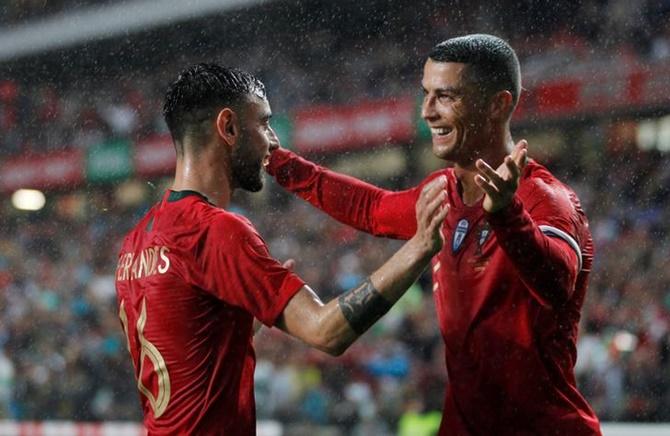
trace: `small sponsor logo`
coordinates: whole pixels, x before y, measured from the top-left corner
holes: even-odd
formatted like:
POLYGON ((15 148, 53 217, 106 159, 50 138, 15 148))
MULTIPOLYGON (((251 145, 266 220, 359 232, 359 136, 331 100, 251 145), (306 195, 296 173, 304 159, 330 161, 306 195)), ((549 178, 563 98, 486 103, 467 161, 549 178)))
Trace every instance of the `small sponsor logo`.
POLYGON ((469 222, 465 219, 461 219, 457 224, 453 237, 452 242, 452 252, 454 253, 458 252, 461 247, 463 243, 469 227, 469 222))
POLYGON ((490 227, 488 223, 485 223, 480 229, 478 241, 480 247, 482 247, 486 242, 491 232, 491 231, 490 227))

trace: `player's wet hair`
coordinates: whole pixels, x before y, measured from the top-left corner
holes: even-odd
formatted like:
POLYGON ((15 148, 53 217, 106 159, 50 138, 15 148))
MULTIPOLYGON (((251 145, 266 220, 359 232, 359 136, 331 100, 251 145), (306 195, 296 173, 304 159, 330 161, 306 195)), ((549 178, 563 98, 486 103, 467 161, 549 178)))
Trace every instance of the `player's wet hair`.
POLYGON ((520 67, 516 53, 507 42, 496 36, 484 34, 472 34, 446 40, 434 46, 429 54, 429 58, 438 62, 450 62, 466 64, 467 78, 475 85, 485 92, 487 96, 491 96, 497 92, 504 90, 508 91, 513 95, 514 106, 518 102, 521 88, 520 67))
POLYGON ((169 86, 165 98, 163 113, 166 122, 176 146, 178 154, 183 154, 183 140, 187 134, 197 141, 208 134, 212 119, 216 116, 219 110, 225 107, 237 108, 242 101, 252 95, 262 98, 266 98, 265 86, 262 82, 250 73, 240 70, 227 68, 216 64, 200 63, 189 67, 182 71, 174 82, 169 86))

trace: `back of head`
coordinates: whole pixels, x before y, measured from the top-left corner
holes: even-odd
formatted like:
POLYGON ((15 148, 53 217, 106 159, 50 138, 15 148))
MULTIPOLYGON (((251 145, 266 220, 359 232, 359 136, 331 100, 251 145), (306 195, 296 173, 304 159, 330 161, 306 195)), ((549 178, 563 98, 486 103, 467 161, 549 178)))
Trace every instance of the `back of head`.
POLYGON ((188 136, 191 142, 197 143, 206 139, 211 132, 212 122, 220 110, 225 107, 238 108, 240 103, 250 96, 254 95, 260 98, 266 98, 265 87, 261 81, 249 73, 241 70, 231 69, 215 64, 201 63, 189 67, 182 71, 174 82, 170 85, 166 94, 163 110, 163 114, 168 127, 174 140, 178 155, 182 155, 184 139, 188 136))
POLYGON ((467 73, 468 79, 489 96, 501 91, 506 90, 512 94, 514 105, 518 102, 521 88, 520 69, 519 62, 515 52, 507 42, 496 36, 484 34, 472 34, 446 40, 436 45, 429 54, 429 58, 437 62, 445 62, 462 63, 467 65, 467 73))

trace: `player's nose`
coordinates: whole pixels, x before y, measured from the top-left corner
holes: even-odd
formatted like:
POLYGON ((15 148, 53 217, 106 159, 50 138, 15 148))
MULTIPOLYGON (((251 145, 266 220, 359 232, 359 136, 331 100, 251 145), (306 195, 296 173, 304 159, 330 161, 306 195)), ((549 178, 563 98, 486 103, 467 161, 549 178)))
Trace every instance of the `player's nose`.
POLYGON ((435 99, 431 97, 427 96, 423 100, 421 108, 421 117, 427 121, 435 119, 437 116, 437 112, 435 106, 435 99))

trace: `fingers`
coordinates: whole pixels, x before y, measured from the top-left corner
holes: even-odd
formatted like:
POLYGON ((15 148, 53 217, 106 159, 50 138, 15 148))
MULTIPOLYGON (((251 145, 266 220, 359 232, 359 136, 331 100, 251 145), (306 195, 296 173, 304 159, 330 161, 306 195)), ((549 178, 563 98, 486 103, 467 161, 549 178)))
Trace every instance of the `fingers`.
POLYGON ((424 248, 428 247, 431 253, 434 254, 439 250, 444 242, 444 237, 442 234, 442 225, 449 211, 449 205, 447 201, 448 194, 446 190, 447 182, 446 176, 442 175, 429 183, 422 189, 422 193, 417 201, 416 206, 417 230, 415 236, 421 243, 424 248))
POLYGON ((288 259, 281 265, 285 268, 291 270, 294 268, 296 263, 294 259, 288 259))
POLYGON ((515 162, 511 156, 506 156, 504 162, 513 180, 517 179, 520 175, 520 169, 516 162, 515 162))
POLYGON ((423 188, 420 196, 416 204, 417 218, 423 209, 424 210, 432 204, 444 189, 447 183, 446 176, 440 176, 435 179, 429 183, 423 188))
POLYGON ((476 167, 479 172, 479 175, 483 178, 488 182, 491 182, 496 185, 500 185, 503 181, 499 174, 484 161, 481 159, 476 160, 476 167))
POLYGON ((447 193, 445 189, 447 181, 446 176, 440 176, 425 186, 422 191, 421 195, 416 204, 416 215, 419 228, 427 228, 443 206, 447 197, 447 193))
POLYGON ((521 172, 525 167, 528 161, 527 154, 528 153, 527 149, 522 149, 519 154, 518 160, 514 160, 516 164, 520 170, 521 172))
POLYGON ((443 204, 436 214, 432 216, 431 220, 428 227, 429 231, 433 232, 437 229, 440 229, 445 219, 448 214, 450 208, 450 204, 443 204))
POLYGON ((446 191, 443 189, 436 193, 435 197, 426 205, 425 210, 428 216, 432 216, 441 204, 443 204, 446 197, 446 191))
POLYGON ((424 197, 432 198, 440 189, 443 189, 447 182, 446 176, 443 175, 436 178, 429 183, 425 185, 423 189, 421 195, 424 197))
POLYGON ((499 192, 497 188, 481 175, 477 174, 474 179, 477 186, 485 192, 489 197, 494 198, 498 198, 499 192))
POLYGON ((522 169, 524 168, 527 160, 527 149, 528 145, 527 140, 523 139, 517 142, 511 154, 511 156, 514 161, 519 168, 522 169))
POLYGON ((433 220, 440 212, 445 206, 446 195, 446 191, 442 190, 424 209, 419 218, 427 227, 430 227, 433 220))

